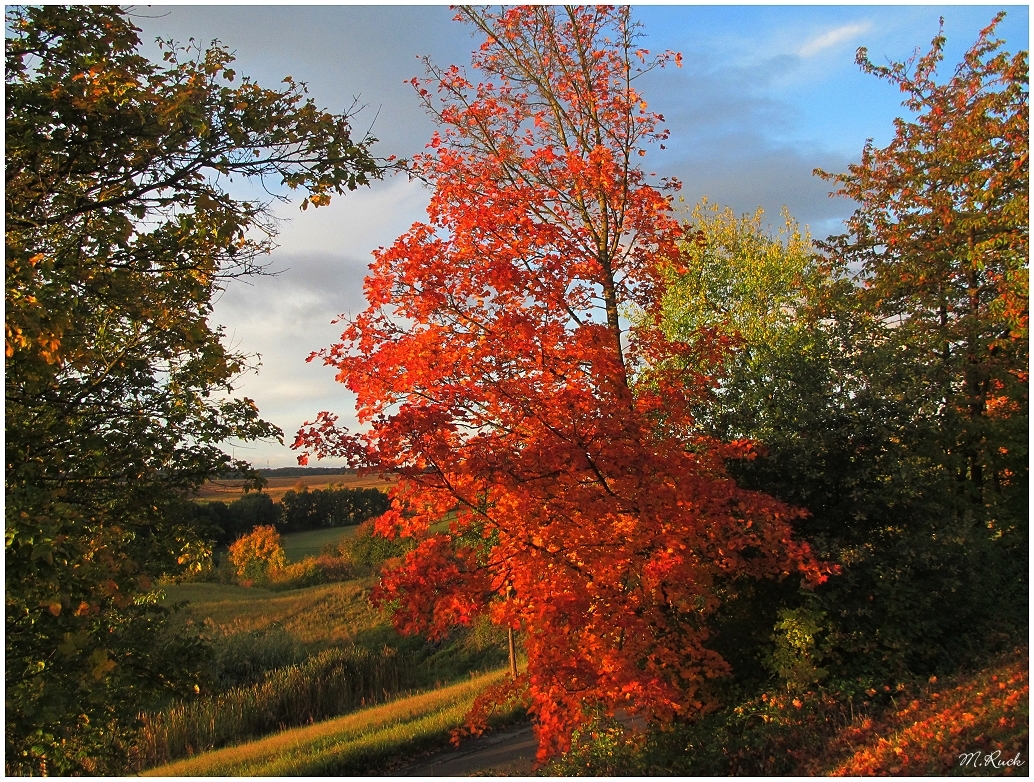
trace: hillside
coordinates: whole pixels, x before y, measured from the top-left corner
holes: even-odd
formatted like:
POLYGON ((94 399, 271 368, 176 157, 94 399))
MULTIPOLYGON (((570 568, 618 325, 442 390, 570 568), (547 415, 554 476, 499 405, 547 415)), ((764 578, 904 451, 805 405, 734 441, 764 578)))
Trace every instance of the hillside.
POLYGON ((552 762, 545 770, 549 775, 626 776, 684 775, 693 776, 915 776, 1029 774, 1029 658, 1025 646, 991 661, 979 668, 939 679, 869 688, 854 694, 832 688, 793 695, 776 689, 739 705, 733 704, 697 723, 638 733, 626 731, 617 723, 602 721, 589 727, 568 754, 552 762))
POLYGON ((970 775, 1029 774, 1029 658, 1027 648, 1018 651, 975 673, 955 677, 943 683, 933 680, 913 697, 904 696, 878 720, 867 719, 842 731, 830 744, 830 755, 841 759, 831 765, 812 764, 807 771, 842 776, 919 776, 961 774, 970 775))

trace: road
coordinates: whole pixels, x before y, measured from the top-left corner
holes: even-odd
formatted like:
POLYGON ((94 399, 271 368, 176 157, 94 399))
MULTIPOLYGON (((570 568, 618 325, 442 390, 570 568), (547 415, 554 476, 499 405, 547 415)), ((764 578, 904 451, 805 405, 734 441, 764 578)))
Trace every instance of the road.
POLYGON ((478 737, 464 740, 459 747, 446 749, 392 771, 389 775, 399 777, 493 776, 530 776, 537 747, 537 742, 531 725, 527 723, 491 732, 478 737))

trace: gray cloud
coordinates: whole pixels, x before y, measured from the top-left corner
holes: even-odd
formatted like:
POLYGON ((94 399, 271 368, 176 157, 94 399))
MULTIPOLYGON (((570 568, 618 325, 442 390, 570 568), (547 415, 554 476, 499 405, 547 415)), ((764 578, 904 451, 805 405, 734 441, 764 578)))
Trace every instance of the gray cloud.
MULTIPOLYGON (((859 156, 865 137, 889 132, 901 96, 869 77, 860 78, 850 50, 856 45, 870 45, 874 58, 905 56, 936 33, 937 9, 925 7, 717 6, 647 6, 639 14, 648 21, 646 46, 682 50, 686 66, 648 73, 640 84, 647 102, 665 116, 672 135, 667 150, 648 154, 649 171, 681 178, 689 205, 702 196, 745 213, 762 206, 775 224, 783 205, 818 238, 837 231, 851 204, 827 198, 828 185, 811 174, 816 167, 839 172, 859 156)), ((273 87, 287 74, 306 82, 317 104, 341 112, 357 95, 367 108, 352 122, 358 134, 372 123, 377 155, 406 157, 422 149, 434 129, 411 86, 403 82, 424 72, 417 55, 430 55, 437 64, 465 64, 477 42, 444 6, 135 6, 142 38, 219 39, 238 55, 237 71, 273 87)), ((300 213, 295 205, 274 205, 281 222, 280 247, 269 259, 279 276, 232 283, 216 304, 214 320, 226 327, 227 341, 240 351, 263 354, 261 372, 242 378, 238 391, 256 399, 264 416, 283 428, 289 443, 300 424, 324 408, 339 413, 347 423, 355 403, 328 367, 305 363, 305 356, 340 339, 341 326, 329 323, 336 315, 363 309, 362 284, 372 249, 389 244, 424 214, 428 191, 401 177, 334 199, 329 207, 300 213)), ((962 47, 994 13, 986 8, 953 7, 945 14, 951 46, 962 47)), ((261 466, 294 464, 294 454, 285 447, 258 444, 239 449, 261 466)), ((1014 7, 1005 25, 1012 51, 1027 47, 1027 9, 1014 7)))
POLYGON ((690 52, 684 56, 684 66, 677 70, 668 68, 650 73, 644 78, 643 89, 656 97, 651 101, 665 117, 667 126, 672 130, 674 146, 696 144, 718 134, 741 128, 746 124, 774 131, 791 127, 797 118, 791 105, 767 94, 771 83, 799 68, 800 58, 793 55, 775 55, 757 64, 731 65, 715 52, 690 52))
POLYGON ((684 183, 683 196, 690 205, 705 196, 713 202, 732 207, 737 213, 752 212, 761 206, 771 222, 778 223, 780 210, 785 206, 799 222, 810 226, 813 236, 820 238, 840 231, 841 223, 852 211, 852 203, 842 198, 830 199, 828 184, 811 173, 817 167, 832 171, 844 170, 848 161, 831 153, 801 151, 795 147, 766 145, 758 136, 745 134, 738 136, 731 134, 699 154, 682 160, 673 168, 684 183))
POLYGON ((766 55, 760 62, 730 62, 713 51, 695 51, 685 56, 682 70, 667 69, 649 74, 643 88, 660 97, 652 103, 664 116, 671 135, 665 151, 650 152, 651 165, 683 181, 683 196, 690 205, 704 197, 742 213, 762 207, 773 222, 778 222, 780 210, 785 206, 800 223, 810 225, 816 237, 838 230, 841 222, 851 211, 851 204, 843 199, 829 199, 829 185, 811 173, 816 168, 841 172, 852 159, 816 140, 810 143, 787 143, 780 138, 798 136, 803 120, 798 107, 779 97, 773 86, 793 77, 801 70, 804 60, 795 54, 766 55))
MULTIPOLYGON (((187 6, 136 6, 134 21, 143 31, 142 39, 150 43, 156 37, 171 38, 182 43, 193 37, 204 45, 217 38, 237 55, 240 71, 264 85, 275 86, 286 74, 307 83, 311 96, 321 105, 338 112, 350 107, 355 96, 367 107, 352 123, 356 131, 364 131, 371 125, 382 155, 408 156, 422 149, 433 129, 407 80, 424 74, 418 56, 431 56, 436 62, 467 62, 474 43, 464 27, 451 21, 452 12, 445 6, 187 6)), ((148 46, 152 57, 158 49, 148 46)))

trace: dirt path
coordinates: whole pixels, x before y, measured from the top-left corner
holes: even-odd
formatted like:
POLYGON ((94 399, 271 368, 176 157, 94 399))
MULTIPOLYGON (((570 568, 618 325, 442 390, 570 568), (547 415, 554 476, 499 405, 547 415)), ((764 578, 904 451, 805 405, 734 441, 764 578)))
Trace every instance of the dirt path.
MULTIPOLYGON (((460 747, 438 751, 431 755, 391 770, 388 775, 400 777, 495 776, 526 777, 531 774, 538 743, 531 724, 527 723, 489 733, 477 738, 463 740, 460 747)), ((627 729, 644 731, 647 722, 641 717, 633 717, 622 710, 617 715, 618 721, 627 729)))
POLYGON ((445 750, 392 771, 390 776, 407 777, 433 777, 482 775, 495 776, 529 776, 538 745, 531 724, 524 724, 488 733, 479 737, 465 740, 459 747, 445 750))

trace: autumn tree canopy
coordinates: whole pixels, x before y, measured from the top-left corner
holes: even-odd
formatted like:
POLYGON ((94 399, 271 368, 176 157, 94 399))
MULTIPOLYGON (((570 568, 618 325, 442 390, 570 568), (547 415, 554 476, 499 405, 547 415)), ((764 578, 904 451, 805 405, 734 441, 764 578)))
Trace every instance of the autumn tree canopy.
MULTIPOLYGON (((838 677, 930 675, 1006 647, 1027 634, 1029 538, 1027 279, 1029 267, 1027 53, 1007 54, 994 34, 996 22, 985 28, 957 65, 945 67, 943 35, 913 60, 876 66, 860 51, 859 66, 902 92, 905 110, 887 146, 866 145, 860 161, 832 179, 855 203, 846 234, 826 240, 821 254, 788 226, 774 237, 759 222, 702 206, 695 210, 666 299, 666 330, 685 336, 700 322, 735 333, 712 394, 698 409, 697 424, 717 439, 750 438, 764 445, 763 457, 728 464, 739 486, 765 492, 810 512, 796 528, 822 559, 839 562, 842 572, 817 589, 783 598, 821 622, 821 644, 838 677)), ((771 623, 755 623, 756 650, 771 639, 771 623)), ((738 615, 761 617, 758 601, 738 615)))
POLYGON ((860 305, 886 325, 883 341, 899 360, 923 373, 912 398, 917 415, 937 422, 944 465, 964 487, 970 504, 992 503, 1026 466, 1026 418, 1028 371, 1029 243, 1029 65, 1026 51, 1009 56, 993 33, 1004 12, 985 28, 949 78, 939 82, 937 72, 946 38, 939 33, 928 52, 909 61, 880 66, 871 63, 864 48, 857 53, 861 69, 895 84, 905 96, 903 104, 916 118, 895 120, 895 137, 885 149, 867 143, 860 162, 843 174, 825 176, 837 184, 837 192, 860 204, 848 222, 849 233, 831 239, 826 246, 834 260, 861 270, 860 305))
POLYGON ((710 702, 709 681, 727 672, 726 662, 709 647, 708 617, 720 603, 722 590, 744 579, 802 574, 814 582, 824 576, 805 545, 792 540, 791 523, 801 512, 763 495, 741 490, 727 475, 722 459, 750 455, 750 443, 723 444, 697 434, 688 409, 711 378, 683 373, 688 351, 719 351, 719 335, 688 344, 666 338, 658 326, 666 270, 678 261, 681 230, 664 190, 677 182, 653 182, 638 165, 647 145, 664 141, 663 118, 649 111, 635 84, 643 72, 679 60, 672 52, 655 56, 642 49, 628 8, 515 7, 496 12, 462 9, 457 14, 486 37, 472 58, 473 74, 428 63, 428 77, 413 83, 440 127, 409 171, 433 188, 427 223, 417 223, 391 246, 377 251, 364 287, 370 307, 348 323, 341 342, 313 356, 338 369, 338 379, 355 393, 363 433, 343 431, 329 412, 299 432, 297 445, 319 456, 346 456, 356 464, 400 474, 391 510, 377 522, 382 534, 417 537, 419 546, 381 582, 379 600, 394 607, 397 627, 438 636, 480 614, 521 631, 528 660, 526 678, 540 739, 540 759, 563 747, 593 707, 629 710, 662 721, 696 713, 710 702))
POLYGON ((257 479, 246 463, 233 461, 218 445, 225 441, 280 436, 277 428, 261 420, 252 400, 232 396, 232 384, 249 362, 226 348, 209 320, 213 298, 227 278, 257 271, 276 234, 265 203, 236 198, 226 190, 228 178, 262 179, 281 192, 297 187, 316 206, 379 175, 378 163, 369 154, 370 139, 352 140, 347 116, 322 111, 291 81, 270 91, 234 74, 226 48, 164 45, 165 62, 159 65, 140 55, 138 30, 117 6, 15 7, 7 15, 5 149, 5 373, 6 767, 8 774, 119 772, 137 714, 157 697, 192 691, 201 654, 196 643, 174 635, 150 591, 154 577, 199 563, 207 549, 194 528, 167 513, 191 489, 223 470, 240 469, 257 479))

